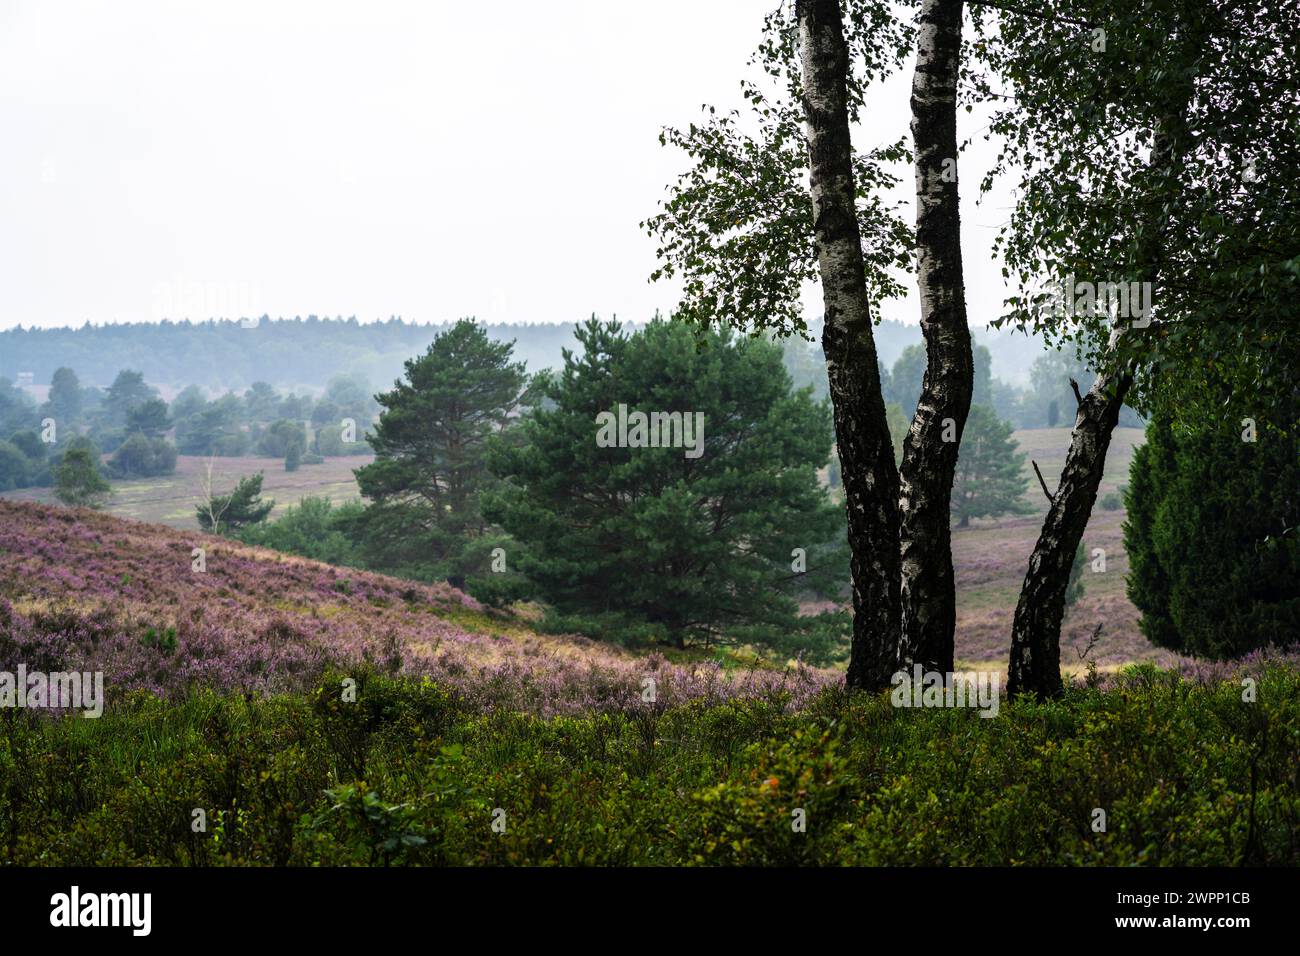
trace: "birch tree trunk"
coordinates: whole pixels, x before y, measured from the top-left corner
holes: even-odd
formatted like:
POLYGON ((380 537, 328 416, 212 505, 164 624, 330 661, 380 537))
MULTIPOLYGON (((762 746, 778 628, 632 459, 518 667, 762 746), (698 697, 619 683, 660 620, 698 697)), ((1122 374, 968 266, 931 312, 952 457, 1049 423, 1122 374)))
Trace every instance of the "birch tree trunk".
MULTIPOLYGON (((1063 689, 1059 666, 1059 644, 1065 597, 1074 556, 1087 525, 1103 475, 1106 453, 1126 395, 1133 382, 1131 369, 1102 373, 1080 402, 1064 469, 1031 557, 1013 621, 1007 688, 1009 698, 1031 691, 1041 697, 1057 697, 1063 689)), ((1186 108, 1191 99, 1190 78, 1186 78, 1181 105, 1156 126, 1149 163, 1164 177, 1177 183, 1181 152, 1188 143, 1186 108)), ((1140 261, 1153 285, 1159 276, 1168 219, 1161 206, 1172 193, 1163 191, 1151 194, 1142 212, 1143 234, 1140 261)), ((1117 324, 1112 331, 1109 350, 1113 350, 1128 326, 1117 324)))
POLYGON ((1093 507, 1103 472, 1109 443, 1131 380, 1127 375, 1099 375, 1080 404, 1066 463, 1031 558, 1013 621, 1012 644, 1007 687, 1009 697, 1031 690, 1042 697, 1058 696, 1062 689, 1059 665, 1059 637, 1071 567, 1093 507))
POLYGON ((946 673, 953 669, 956 608, 950 527, 950 500, 960 440, 969 410, 973 386, 973 363, 964 292, 957 175, 956 90, 960 63, 963 8, 962 0, 923 0, 918 25, 918 55, 911 96, 917 204, 918 283, 928 362, 918 406, 905 442, 900 476, 902 661, 946 673))
POLYGON ((898 662, 900 582, 898 480, 880 385, 855 200, 847 100, 848 52, 838 0, 796 0, 806 133, 809 153, 815 242, 825 309, 823 339, 847 512, 853 588, 854 624, 847 683, 850 688, 877 690, 887 686, 898 662))

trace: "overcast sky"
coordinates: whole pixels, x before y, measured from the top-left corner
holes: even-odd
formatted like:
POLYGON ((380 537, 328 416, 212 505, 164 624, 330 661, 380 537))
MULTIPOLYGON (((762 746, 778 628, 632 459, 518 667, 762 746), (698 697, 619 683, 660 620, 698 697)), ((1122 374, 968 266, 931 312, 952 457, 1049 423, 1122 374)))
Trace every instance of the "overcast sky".
MULTIPOLYGON (((472 314, 486 321, 571 321, 595 313, 637 321, 673 308, 676 286, 646 283, 655 264, 654 241, 639 229, 686 160, 656 141, 661 125, 690 123, 704 102, 732 105, 771 0, 551 0, 501 0, 491 3, 247 0, 85 2, 0 0, 0 328, 242 314, 390 316, 437 323, 472 314)), ((996 315, 1005 290, 987 251, 1007 201, 973 202, 989 148, 982 144, 962 161, 967 284, 972 321, 996 315)), ((881 93, 856 141, 860 147, 896 137, 907 130, 910 71, 881 93)), ((885 307, 888 316, 917 321, 915 296, 885 307)), ((804 298, 813 315, 820 311, 816 288, 804 298)), ((979 126, 963 115, 963 136, 979 126)))

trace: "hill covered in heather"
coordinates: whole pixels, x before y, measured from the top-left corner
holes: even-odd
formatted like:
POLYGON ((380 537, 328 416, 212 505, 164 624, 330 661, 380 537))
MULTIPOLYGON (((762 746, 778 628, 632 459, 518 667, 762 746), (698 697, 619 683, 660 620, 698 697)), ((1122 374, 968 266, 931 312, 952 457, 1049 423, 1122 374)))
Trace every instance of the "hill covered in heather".
POLYGON ((200 688, 268 693, 309 689, 325 672, 367 663, 392 674, 430 677, 479 710, 503 708, 542 715, 617 710, 640 704, 649 679, 662 705, 759 695, 799 704, 834 678, 807 668, 725 670, 715 661, 672 663, 657 653, 639 654, 578 637, 540 634, 518 617, 490 610, 451 586, 420 584, 302 559, 208 535, 36 503, 0 500, 0 670, 24 662, 29 670, 103 670, 110 704, 114 695, 141 689, 174 698, 200 688), (202 549, 203 571, 195 570, 196 549, 202 549))

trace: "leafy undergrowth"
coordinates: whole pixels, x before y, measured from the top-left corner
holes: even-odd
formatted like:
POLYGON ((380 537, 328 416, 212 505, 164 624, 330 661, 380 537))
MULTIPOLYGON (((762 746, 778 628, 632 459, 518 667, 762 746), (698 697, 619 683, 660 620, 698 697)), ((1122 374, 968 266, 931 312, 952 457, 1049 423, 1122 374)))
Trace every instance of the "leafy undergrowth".
POLYGON ((1255 703, 1243 702, 1239 684, 1200 685, 1154 669, 1135 669, 1110 689, 1074 688, 1061 701, 1005 704, 994 719, 966 710, 898 710, 881 697, 825 690, 799 713, 771 700, 741 699, 546 718, 501 710, 486 714, 434 681, 355 671, 356 700, 343 700, 341 673, 327 676, 313 693, 264 696, 204 692, 170 703, 138 691, 94 721, 11 709, 0 715, 0 861, 23 865, 842 864, 1295 865, 1300 860, 1300 677, 1291 666, 1264 671, 1255 703), (1097 810, 1105 810, 1105 832, 1096 832, 1097 810))

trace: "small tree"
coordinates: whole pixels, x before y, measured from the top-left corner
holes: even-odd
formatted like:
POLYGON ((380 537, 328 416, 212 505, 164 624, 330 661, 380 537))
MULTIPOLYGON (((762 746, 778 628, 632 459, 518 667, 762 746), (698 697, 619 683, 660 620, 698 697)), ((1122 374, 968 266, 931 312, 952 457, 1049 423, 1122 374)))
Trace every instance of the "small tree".
MULTIPOLYGON (((505 428, 518 406, 528 378, 523 364, 512 361, 513 343, 491 341, 482 325, 464 319, 435 338, 424 354, 405 362, 405 378, 377 399, 384 411, 368 439, 376 454, 376 461, 355 471, 362 495, 372 502, 363 520, 351 527, 370 566, 420 578, 441 577, 464 589, 475 575, 487 580, 496 577, 491 570, 492 530, 480 511, 480 496, 494 481, 484 461, 487 440, 505 428)), ((336 380, 333 394, 345 406, 359 402, 344 380, 336 380)))
POLYGON ((103 508, 111 494, 111 488, 100 474, 94 450, 84 445, 77 445, 65 452, 57 468, 56 497, 65 504, 76 507, 103 508))
POLYGON ((260 498, 263 476, 262 472, 241 478, 233 491, 228 495, 211 495, 210 462, 208 496, 196 506, 197 519, 201 529, 207 532, 227 535, 232 534, 247 526, 264 521, 276 505, 272 499, 264 501, 260 498))
POLYGON ((1262 424, 1255 441, 1244 441, 1237 423, 1209 423, 1181 429, 1162 414, 1148 426, 1148 441, 1135 452, 1131 467, 1123 542, 1131 567, 1126 583, 1128 596, 1142 613, 1140 627, 1151 643, 1187 654, 1217 658, 1235 657, 1270 644, 1289 645, 1300 631, 1300 500, 1300 437, 1262 424))
POLYGON ((951 499, 951 510, 960 527, 968 526, 971 518, 1012 514, 1028 514, 1035 510, 1023 499, 1029 481, 1023 470, 1025 454, 1015 452, 1019 444, 1010 438, 1013 428, 1010 423, 999 420, 991 408, 981 405, 971 407, 961 443, 951 499))
POLYGON ((286 472, 297 472, 301 463, 302 451, 302 447, 297 441, 293 441, 288 446, 285 457, 284 468, 286 472))

